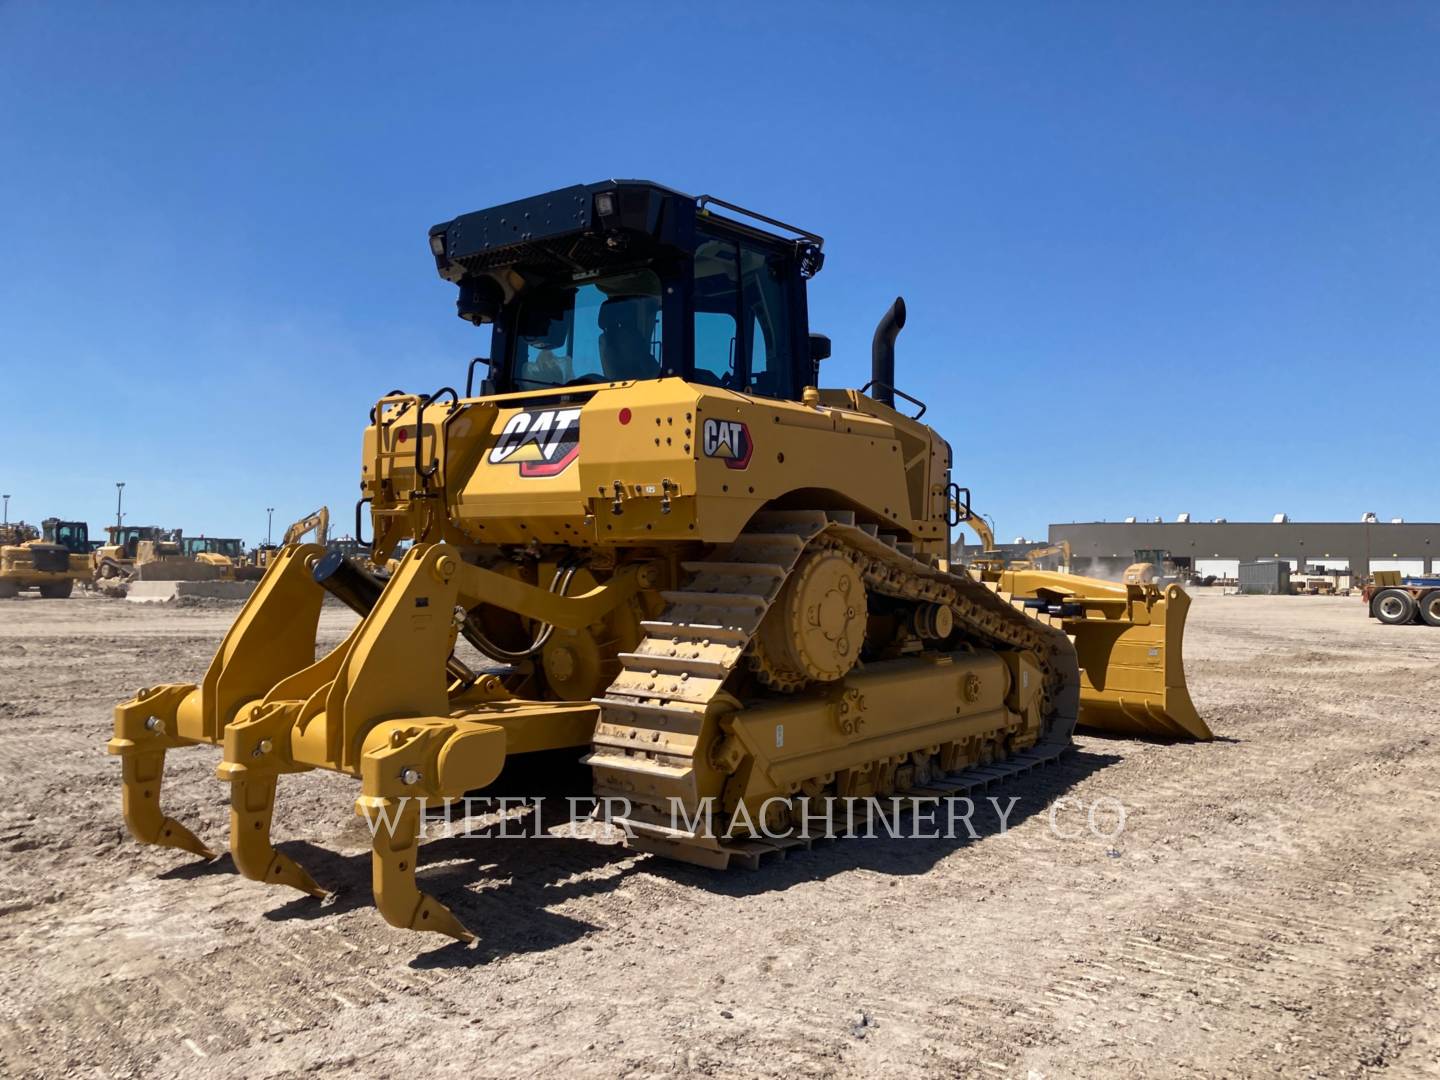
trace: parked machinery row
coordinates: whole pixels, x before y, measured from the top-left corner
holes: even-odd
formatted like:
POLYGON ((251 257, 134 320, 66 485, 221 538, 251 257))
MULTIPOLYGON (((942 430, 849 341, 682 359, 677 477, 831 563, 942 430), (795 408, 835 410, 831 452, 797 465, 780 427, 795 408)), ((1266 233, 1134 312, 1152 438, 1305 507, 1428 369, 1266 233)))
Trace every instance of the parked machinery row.
MULTIPOLYGON (((137 578, 149 580, 259 580, 271 555, 281 548, 263 546, 247 550, 240 539, 203 536, 184 536, 181 531, 152 526, 107 526, 105 541, 90 539, 88 523, 47 517, 39 529, 22 521, 0 525, 0 598, 16 598, 22 590, 35 589, 44 598, 67 598, 77 584, 124 582, 137 578)), ((288 527, 283 543, 295 543, 311 532, 320 544, 328 542, 328 509, 322 508, 288 527)))

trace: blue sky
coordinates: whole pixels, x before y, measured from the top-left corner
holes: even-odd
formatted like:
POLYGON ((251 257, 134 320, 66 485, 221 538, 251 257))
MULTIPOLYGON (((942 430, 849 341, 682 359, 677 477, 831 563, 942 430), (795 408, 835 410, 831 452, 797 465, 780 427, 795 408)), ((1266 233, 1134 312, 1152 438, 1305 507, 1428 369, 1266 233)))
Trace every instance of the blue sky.
POLYGON ((453 287, 437 279, 425 242, 428 226, 468 210, 603 176, 639 176, 736 201, 825 234, 828 263, 811 287, 812 328, 834 338, 826 385, 863 383, 873 325, 897 293, 906 296, 911 319, 898 344, 899 386, 930 403, 929 417, 955 447, 956 474, 1006 537, 1041 534, 1047 522, 1144 515, 1357 520, 1362 512, 1440 519, 1434 432, 1440 374, 1440 13, 1422 4, 733 4, 717 8, 642 4, 370 5, 47 4, 0 2, 0 364, 8 390, 0 475, 13 517, 85 516, 96 528, 113 519, 115 480, 126 480, 127 521, 261 539, 268 505, 285 522, 326 501, 346 521, 357 493, 360 431, 379 393, 454 384, 489 339, 453 316, 453 287))

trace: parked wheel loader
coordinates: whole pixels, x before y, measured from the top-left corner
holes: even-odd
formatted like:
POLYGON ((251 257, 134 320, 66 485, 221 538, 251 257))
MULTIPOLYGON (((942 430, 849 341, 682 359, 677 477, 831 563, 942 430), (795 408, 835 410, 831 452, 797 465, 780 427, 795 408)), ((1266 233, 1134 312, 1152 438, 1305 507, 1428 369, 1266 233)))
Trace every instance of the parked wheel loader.
POLYGON ((71 596, 75 582, 90 579, 90 548, 87 523, 52 518, 44 519, 40 531, 23 522, 0 526, 0 598, 14 598, 24 589, 35 588, 43 598, 59 599, 71 596))
POLYGON ((1040 571, 967 571, 946 561, 956 489, 951 447, 920 419, 926 408, 895 385, 894 346, 907 314, 898 299, 874 332, 871 381, 859 389, 819 389, 829 339, 809 333, 806 288, 824 262, 821 236, 708 196, 697 198, 646 181, 601 181, 463 215, 429 230, 438 274, 457 287, 458 315, 489 333, 489 358, 471 362, 464 391, 392 392, 378 398, 364 432, 355 535, 372 532, 366 562, 308 543, 289 543, 276 555, 198 684, 152 686, 116 708, 111 752, 122 757, 124 816, 135 838, 208 856, 211 849, 160 806, 165 753, 204 742, 224 748, 218 776, 231 784, 231 855, 244 876, 322 896, 325 889, 270 840, 271 815, 280 777, 320 768, 357 778, 356 811, 371 824, 374 901, 390 924, 472 939, 461 919, 416 884, 423 809, 486 788, 512 758, 556 749, 585 755, 596 795, 621 800, 633 847, 710 867, 748 865, 789 845, 812 801, 946 791, 977 767, 992 779, 1054 758, 1069 748, 1075 723, 1147 735, 1209 737, 1187 696, 1181 662, 1184 590, 1120 585, 1040 571), (316 623, 327 593, 352 606, 361 618, 340 646, 317 658, 316 623), (476 671, 456 651, 461 638, 494 664, 476 671))

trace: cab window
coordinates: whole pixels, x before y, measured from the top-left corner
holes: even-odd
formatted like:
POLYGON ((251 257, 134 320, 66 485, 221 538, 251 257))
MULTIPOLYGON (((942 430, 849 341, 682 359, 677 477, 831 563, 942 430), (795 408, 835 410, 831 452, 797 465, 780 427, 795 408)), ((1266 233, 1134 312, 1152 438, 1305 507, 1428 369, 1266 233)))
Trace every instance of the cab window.
POLYGON ((648 269, 601 277, 589 282, 561 286, 543 285, 522 297, 514 356, 513 379, 516 390, 546 389, 600 382, 658 378, 661 370, 661 286, 658 276, 648 269))
POLYGON ((697 382, 770 397, 789 398, 794 396, 789 299, 783 258, 739 242, 719 237, 702 239, 696 250, 694 288, 694 362, 692 378, 697 382))
POLYGON ((784 262, 777 256, 742 246, 740 250, 743 306, 749 362, 748 383, 751 393, 767 397, 790 398, 794 396, 788 292, 783 276, 784 262))
POLYGON ((739 260, 737 245, 725 240, 708 238, 697 246, 694 268, 695 338, 693 380, 708 385, 739 389, 737 335, 739 260))

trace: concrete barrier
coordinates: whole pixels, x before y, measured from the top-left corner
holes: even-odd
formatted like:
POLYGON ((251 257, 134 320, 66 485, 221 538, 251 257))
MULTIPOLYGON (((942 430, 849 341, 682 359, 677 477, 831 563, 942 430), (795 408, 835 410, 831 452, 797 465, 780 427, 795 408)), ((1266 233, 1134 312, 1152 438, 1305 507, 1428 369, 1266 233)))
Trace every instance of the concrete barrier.
POLYGON ((135 566, 135 581, 216 581, 222 576, 223 570, 219 567, 190 560, 171 558, 135 566))
POLYGON ((162 603, 184 598, 202 598, 244 600, 248 598, 255 588, 255 582, 213 581, 132 581, 129 586, 127 597, 130 602, 145 603, 162 603))

